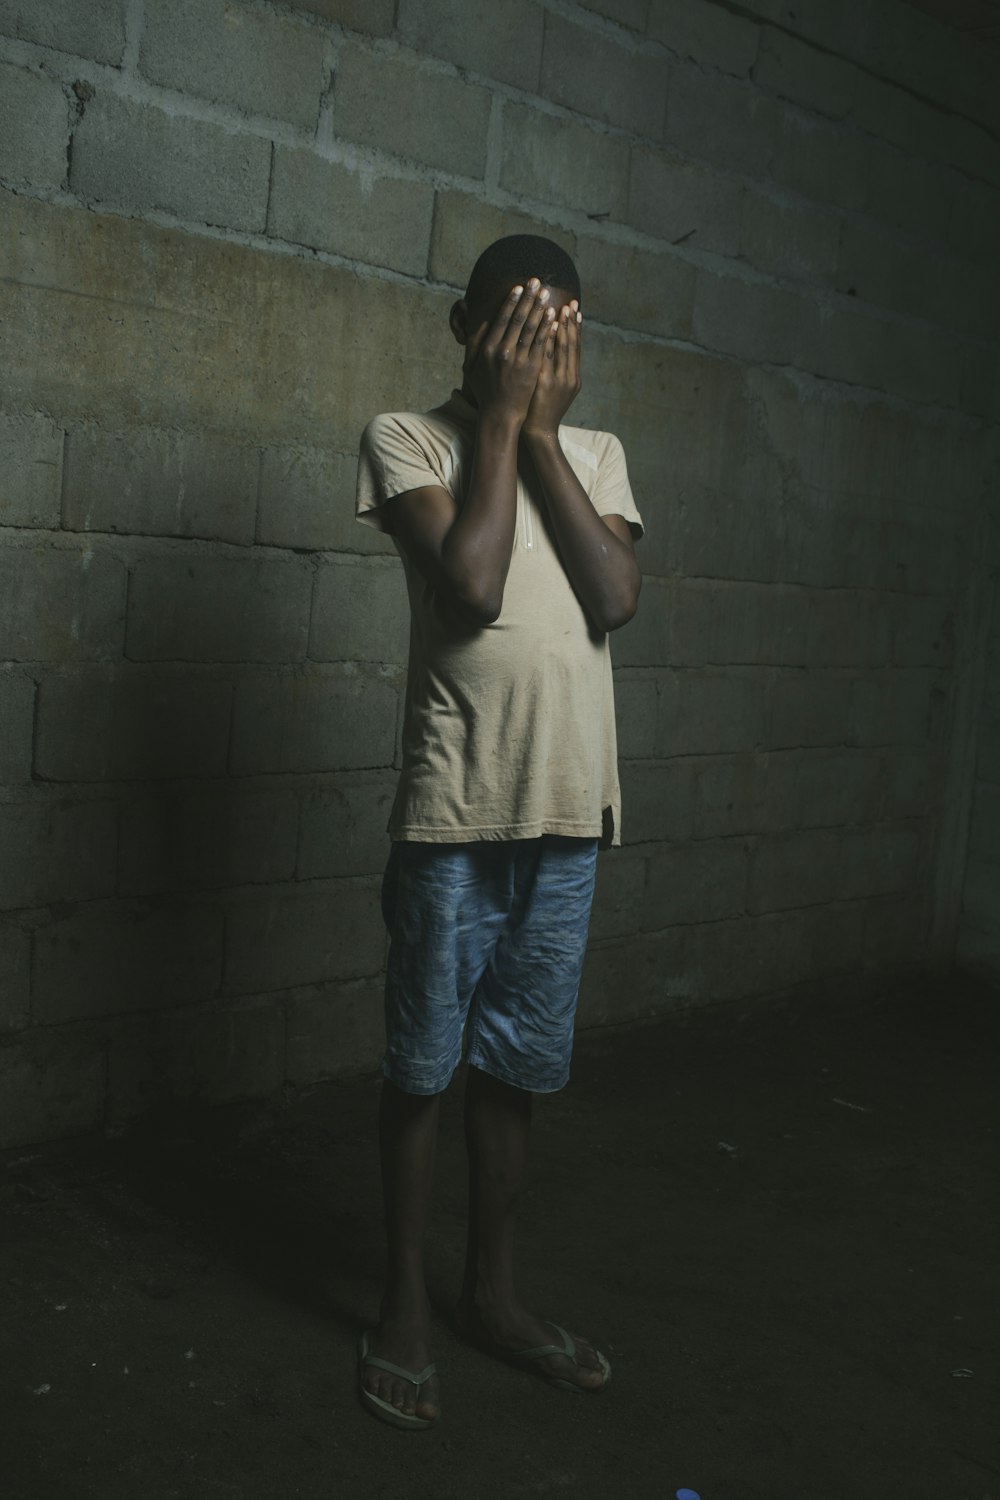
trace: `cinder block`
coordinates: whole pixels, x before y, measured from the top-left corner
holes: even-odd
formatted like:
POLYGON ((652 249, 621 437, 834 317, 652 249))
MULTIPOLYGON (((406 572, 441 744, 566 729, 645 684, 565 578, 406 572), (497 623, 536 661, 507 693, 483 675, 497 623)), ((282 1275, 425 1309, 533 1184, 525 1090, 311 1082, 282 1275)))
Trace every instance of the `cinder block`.
POLYGON ((59 528, 62 462, 64 438, 61 430, 43 415, 27 414, 0 414, 0 525, 49 528, 59 528))
POLYGON ((696 839, 707 839, 759 832, 767 828, 769 817, 768 793, 769 777, 769 760, 767 755, 745 754, 706 759, 693 763, 689 814, 690 836, 696 839))
POLYGON ((114 892, 117 839, 117 808, 111 801, 55 802, 39 800, 19 803, 0 803, 0 910, 37 906, 56 901, 82 900, 107 896, 114 892))
MULTIPOLYGON (((872 7, 863 0, 804 0, 793 9, 785 0, 779 0, 778 13, 771 18, 786 28, 797 30, 803 38, 830 52, 870 65, 877 29, 872 7)), ((891 73, 891 63, 885 70, 891 73)))
POLYGON ((623 842, 628 845, 657 841, 681 842, 693 836, 693 779, 697 774, 692 763, 683 759, 661 763, 625 762, 620 768, 623 811, 623 842))
MULTIPOLYGON (((900 149, 866 135, 859 135, 855 138, 865 145, 865 162, 857 180, 864 190, 861 202, 856 205, 872 218, 885 225, 946 241, 950 239, 955 202, 958 196, 958 174, 948 166, 917 159, 904 147, 900 149)), ((961 246, 961 239, 955 235, 952 241, 957 246, 961 246)))
POLYGON ((861 752, 831 753, 820 748, 771 752, 767 775, 765 815, 761 827, 769 831, 850 825, 876 821, 883 796, 883 767, 879 757, 861 752))
POLYGON ((836 126, 796 108, 785 107, 780 114, 769 174, 781 185, 812 200, 854 210, 864 207, 867 199, 866 178, 871 150, 875 143, 870 138, 852 129, 836 126))
POLYGON ((945 778, 945 765, 940 751, 932 750, 911 751, 899 748, 883 756, 882 769, 883 786, 878 816, 886 820, 898 818, 927 816, 928 811, 939 807, 944 794, 945 778))
POLYGON ((968 851, 970 859, 978 859, 996 863, 1000 849, 1000 785, 980 780, 975 787, 970 818, 968 851))
POLYGON ((296 674, 257 674, 241 679, 236 691, 230 771, 237 775, 279 771, 295 772, 388 767, 393 763, 398 699, 396 683, 376 670, 363 671, 354 667, 312 668, 296 674))
POLYGON ((867 898, 898 893, 919 884, 922 871, 920 832, 914 828, 876 827, 844 830, 840 835, 840 861, 839 891, 842 898, 867 898))
POLYGON ((626 669, 615 673, 614 686, 617 726, 617 746, 620 760, 654 758, 658 721, 658 700, 660 673, 646 671, 633 672, 626 669))
POLYGON ((266 883, 290 879, 295 873, 299 815, 299 797, 289 788, 247 789, 216 783, 190 791, 171 788, 126 803, 122 810, 119 856, 118 893, 127 897, 266 883))
POLYGON ((0 32, 12 36, 90 59, 115 65, 121 61, 125 35, 125 0, 33 0, 29 5, 22 0, 0 0, 0 32))
POLYGON ((45 781, 119 781, 187 775, 223 775, 225 770, 233 685, 215 673, 190 669, 173 672, 126 667, 98 667, 48 676, 40 684, 34 771, 45 781))
POLYGON ((892 635, 891 660, 894 665, 906 667, 926 666, 947 667, 953 660, 955 641, 955 619, 954 602, 949 598, 900 595, 887 596, 884 607, 892 635))
POLYGON ((98 94, 88 105, 73 137, 70 189, 84 200, 131 212, 166 212, 183 218, 246 231, 261 231, 265 226, 271 144, 263 137, 235 133, 215 124, 172 114, 151 105, 141 105, 110 95, 98 94))
POLYGON ((322 30, 294 16, 213 0, 146 0, 140 50, 140 70, 149 80, 174 90, 228 104, 248 114, 274 117, 311 130, 317 125, 321 95, 326 82, 323 65, 325 38, 322 30))
POLYGON ((830 903, 844 894, 841 888, 840 852, 845 835, 832 829, 818 828, 773 835, 759 840, 750 854, 746 909, 753 915, 798 907, 830 903))
POLYGON ((187 1007, 172 1013, 123 1019, 110 1028, 108 1109, 112 1120, 131 1119, 153 1105, 217 1102, 266 1097, 282 1086, 284 1071, 284 1016, 272 1002, 257 1005, 187 1007))
POLYGON ((382 967, 385 948, 385 931, 380 908, 377 880, 312 883, 303 889, 286 891, 276 889, 265 898, 233 902, 227 915, 225 989, 228 994, 257 994, 325 981, 375 976, 382 967))
POLYGON ((665 58, 618 46, 607 30, 578 25, 551 11, 547 11, 539 90, 543 98, 614 126, 655 140, 661 137, 667 92, 668 64, 665 58))
POLYGON ((842 215, 831 209, 814 208, 786 196, 748 187, 742 198, 742 211, 739 236, 739 254, 751 264, 775 276, 786 276, 831 286, 835 284, 842 222, 842 215))
POLYGON ((661 677, 656 752, 661 757, 707 753, 711 754, 756 749, 763 745, 767 683, 762 671, 668 671, 661 677))
POLYGON ((35 685, 29 678, 4 671, 0 673, 0 784, 11 785, 30 780, 31 775, 35 685))
POLYGON ((1000 194, 992 187, 952 172, 949 174, 952 184, 950 229, 952 242, 961 254, 979 259, 992 266, 1000 255, 1000 194))
POLYGON ((1000 718, 983 718, 979 726, 978 749, 976 763, 976 775, 981 780, 1000 785, 1000 718))
POLYGON ((487 203, 475 196, 450 189, 441 189, 436 194, 429 269, 431 277, 464 291, 474 264, 481 252, 494 241, 509 234, 541 234, 561 245, 572 257, 576 252, 576 239, 572 232, 520 211, 487 203))
POLYGON ((693 966, 703 1001, 736 999, 758 994, 775 993, 798 984, 852 971, 860 966, 863 913, 858 907, 817 907, 701 925, 693 931, 693 966))
POLYGON ((121 560, 87 548, 30 550, 0 546, 0 659, 15 661, 53 661, 59 663, 97 658, 121 652, 125 602, 125 569, 121 560))
POLYGON ((389 854, 389 844, 386 828, 395 791, 396 775, 383 773, 361 773, 326 779, 303 799, 297 873, 300 879, 382 874, 389 854))
POLYGON ((105 1045, 96 1033, 38 1028, 22 1032, 11 1044, 0 1049, 0 1149, 30 1145, 92 1130, 101 1123, 104 1108, 106 1081, 105 1045))
POLYGON ((993 931, 1000 946, 1000 859, 970 858, 966 868, 962 899, 961 924, 986 932, 993 931))
POLYGON ((221 974, 223 921, 221 908, 202 897, 195 901, 90 903, 36 931, 32 994, 32 1020, 47 1023, 182 1005, 208 999, 218 992, 221 974))
POLYGON ((618 221, 624 217, 627 196, 628 146, 622 139, 592 129, 580 122, 545 114, 523 105, 505 104, 503 115, 503 153, 499 185, 514 196, 548 205, 560 205, 591 216, 605 216, 618 221))
POLYGON ((334 121, 336 135, 458 175, 480 178, 484 177, 490 105, 490 91, 439 71, 420 66, 401 55, 379 55, 350 42, 343 49, 335 82, 334 121))
POLYGON ((417 52, 445 59, 463 69, 499 80, 530 92, 537 92, 543 33, 543 11, 531 0, 507 0, 503 6, 487 7, 456 6, 451 0, 400 0, 397 19, 397 30, 400 40, 417 52))
POLYGON ((405 661, 409 653, 409 604, 402 564, 387 558, 358 559, 340 556, 322 564, 316 576, 316 590, 313 596, 312 623, 309 633, 309 654, 313 661, 405 661))
POLYGON ((594 899, 589 929, 589 943, 596 943, 637 933, 643 928, 644 896, 646 869, 645 858, 617 848, 598 860, 594 899))
POLYGON ((1000 297, 993 274, 959 259, 925 253, 909 239, 899 240, 867 224, 857 221, 845 223, 838 264, 836 283, 839 290, 855 293, 866 301, 926 319, 969 336, 978 337, 984 327, 1000 327, 1000 297))
POLYGON ((57 412, 70 426, 93 421, 96 412, 108 430, 126 431, 137 424, 208 431, 264 448, 294 443, 347 453, 356 450, 361 431, 374 413, 385 410, 425 410, 435 388, 446 397, 460 362, 446 321, 451 293, 369 276, 298 255, 261 256, 260 251, 233 241, 163 229, 141 221, 43 203, 26 195, 0 195, 0 317, 4 321, 6 407, 57 412), (24 283, 40 280, 50 289, 42 295, 24 283), (30 267, 17 246, 33 245, 30 267), (304 358, 303 350, 324 350, 324 358, 304 358))
POLYGON ((393 29, 395 0, 285 0, 286 4, 327 21, 336 22, 346 27, 372 35, 387 36, 393 29))
POLYGON ((854 100, 858 70, 849 62, 801 42, 782 31, 766 26, 762 33, 760 51, 752 71, 753 81, 759 87, 835 119, 842 119, 850 113, 854 100))
POLYGON ((67 146, 69 138, 69 108, 67 99, 60 84, 38 71, 0 64, 0 176, 13 183, 30 185, 35 188, 59 188, 64 182, 67 171, 67 146))
POLYGON ((643 921, 644 928, 655 930, 679 924, 693 924, 716 921, 742 913, 745 909, 747 874, 747 845, 742 838, 693 843, 665 849, 649 855, 643 921))
POLYGON ((945 112, 921 101, 912 94, 862 70, 857 76, 856 92, 851 118, 859 128, 881 137, 912 155, 963 169, 972 175, 996 183, 1000 178, 1000 169, 994 141, 987 131, 956 114, 945 112))
POLYGON ((747 82, 705 72, 691 65, 679 65, 672 69, 668 96, 665 138, 668 143, 695 157, 717 163, 726 170, 764 176, 770 163, 782 117, 780 104, 747 82))
POLYGON ((724 175, 701 163, 686 160, 672 153, 635 146, 631 155, 627 219, 635 228, 664 240, 726 255, 738 254, 740 239, 740 209, 743 187, 738 179, 724 175))
POLYGON ((819 326, 818 311, 813 299, 762 280, 723 274, 699 268, 696 275, 691 323, 693 340, 707 349, 726 353, 755 364, 761 362, 792 365, 801 369, 816 369, 814 338, 819 326))
POLYGON ((773 684, 766 738, 767 747, 775 749, 803 746, 838 746, 847 744, 851 733, 851 679, 841 673, 810 668, 779 674, 773 684))
POLYGON ((651 39, 662 43, 683 58, 690 59, 700 66, 718 68, 721 72, 747 77, 757 55, 761 28, 743 17, 704 0, 651 0, 647 29, 651 39))
POLYGON ((585 315, 602 323, 670 337, 686 338, 690 336, 696 274, 694 265, 669 252, 659 254, 592 238, 579 240, 578 266, 585 293, 585 315))
MULTIPOLYGON (((644 562, 651 553, 655 559, 661 548, 668 552, 663 569, 653 562, 654 570, 670 571, 671 565, 688 578, 737 579, 778 583, 787 577, 784 513, 785 501, 780 484, 762 483, 754 493, 734 495, 687 481, 686 476, 671 464, 670 493, 674 504, 669 526, 662 528, 662 541, 655 537, 650 548, 642 551, 644 562)), ((732 449, 731 460, 737 460, 744 452, 737 433, 730 427, 719 447, 732 449)), ((752 462, 748 454, 743 485, 749 481, 752 462)))
POLYGON ((91 426, 69 432, 66 447, 63 523, 67 530, 120 532, 128 534, 211 538, 249 545, 254 538, 259 460, 257 450, 206 434, 143 428, 119 435, 91 426))
POLYGON ((994 931, 984 932, 968 924, 960 928, 956 950, 956 960, 960 968, 969 973, 981 975, 992 983, 1000 976, 1000 937, 994 931))
POLYGON ((385 1042, 383 988, 382 983, 363 980, 325 984, 289 994, 285 1003, 287 1022, 286 1079, 290 1084, 298 1086, 375 1071, 380 1062, 385 1042))
POLYGON ((578 1028, 615 1025, 628 1021, 646 1019, 698 1003, 701 999, 691 955, 690 933, 684 927, 593 948, 588 953, 584 966, 577 1015, 578 1028))
POLYGON ((30 965, 30 936, 27 932, 9 923, 2 923, 0 927, 0 1033, 17 1030, 26 1026, 28 1021, 30 965))
POLYGON ((917 890, 903 896, 865 902, 862 956, 866 967, 877 970, 887 970, 909 965, 924 964, 930 925, 926 910, 926 894, 917 890))
POLYGON ((855 679, 851 684, 850 743, 864 745, 927 744, 931 734, 933 701, 936 692, 941 690, 942 680, 934 670, 915 669, 881 673, 855 679))
POLYGON ((173 778, 185 776, 219 776, 225 773, 232 695, 232 684, 217 673, 192 669, 174 672, 124 667, 55 674, 44 679, 39 690, 35 770, 40 779, 56 781, 92 781, 173 778))
POLYGON ((277 558, 273 554, 263 560, 207 556, 202 553, 175 553, 140 557, 130 579, 126 654, 133 660, 236 661, 295 661, 304 657, 307 640, 312 571, 306 560, 277 558))
POLYGON ((272 236, 421 277, 426 273, 434 191, 429 184, 371 174, 363 175, 335 162, 323 160, 312 152, 276 145, 268 217, 268 233, 272 236))
POLYGON ((391 538, 356 522, 354 503, 358 456, 292 445, 266 449, 261 456, 257 534, 258 543, 302 550, 397 554, 391 538))
POLYGON ((649 0, 581 0, 581 4, 587 9, 630 29, 642 32, 645 27, 649 0))
POLYGON ((819 373, 919 402, 955 407, 959 405, 964 345, 946 332, 937 333, 926 326, 902 322, 862 307, 846 309, 842 305, 833 307, 823 320, 810 367, 819 373))

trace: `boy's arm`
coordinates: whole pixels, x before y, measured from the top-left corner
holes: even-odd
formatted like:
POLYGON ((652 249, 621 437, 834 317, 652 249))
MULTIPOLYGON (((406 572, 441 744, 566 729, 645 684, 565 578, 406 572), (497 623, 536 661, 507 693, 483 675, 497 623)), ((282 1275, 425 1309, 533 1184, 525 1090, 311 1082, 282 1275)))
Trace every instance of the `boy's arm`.
POLYGON ((549 341, 539 383, 520 434, 543 489, 563 565, 573 588, 593 626, 601 632, 609 632, 627 623, 635 614, 642 580, 628 521, 618 515, 599 516, 558 443, 558 427, 580 388, 581 329, 576 308, 572 303, 563 308, 554 338, 549 341))
POLYGON ((537 382, 547 342, 551 342, 552 315, 547 306, 548 294, 533 277, 526 288, 514 287, 492 326, 484 325, 469 338, 464 370, 478 401, 478 421, 468 487, 461 506, 442 486, 426 486, 394 497, 387 508, 391 529, 416 567, 452 604, 465 619, 478 626, 493 623, 500 614, 515 532, 518 440, 537 382))

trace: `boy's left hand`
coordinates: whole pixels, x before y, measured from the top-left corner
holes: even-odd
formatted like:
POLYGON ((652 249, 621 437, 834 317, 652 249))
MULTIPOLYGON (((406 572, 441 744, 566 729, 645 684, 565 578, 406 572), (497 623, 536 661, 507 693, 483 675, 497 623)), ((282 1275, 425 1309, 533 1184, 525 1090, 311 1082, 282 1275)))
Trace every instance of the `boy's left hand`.
POLYGON ((559 426, 581 387, 580 367, 582 338, 582 315, 574 299, 565 305, 552 325, 536 385, 522 429, 522 437, 556 437, 559 426))

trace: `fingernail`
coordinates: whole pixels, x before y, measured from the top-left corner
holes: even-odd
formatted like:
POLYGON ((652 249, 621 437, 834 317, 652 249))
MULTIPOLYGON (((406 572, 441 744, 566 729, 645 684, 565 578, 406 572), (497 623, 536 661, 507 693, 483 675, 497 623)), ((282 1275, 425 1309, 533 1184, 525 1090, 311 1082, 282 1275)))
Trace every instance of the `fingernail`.
POLYGON ((528 285, 529 290, 533 291, 537 291, 540 285, 539 279, 533 277, 529 280, 528 285))
POLYGON ((551 307, 547 307, 544 316, 547 321, 552 321, 555 316, 555 310, 551 307))
POLYGON ((546 288, 539 293, 539 303, 545 303, 548 299, 550 295, 549 290, 546 288))
POLYGON ((524 290, 524 286, 518 285, 513 288, 511 295, 516 296, 520 296, 524 290))
POLYGON ((577 324, 582 323, 582 313, 577 312, 576 317, 577 324))

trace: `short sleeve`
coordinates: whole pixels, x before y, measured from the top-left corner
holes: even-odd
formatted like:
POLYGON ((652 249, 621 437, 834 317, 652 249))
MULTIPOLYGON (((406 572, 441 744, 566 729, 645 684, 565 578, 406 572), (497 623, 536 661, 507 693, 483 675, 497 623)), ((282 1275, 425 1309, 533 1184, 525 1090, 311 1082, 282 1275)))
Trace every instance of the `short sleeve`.
POLYGON ((620 440, 611 433, 595 433, 595 445, 598 455, 598 472, 591 498, 593 504, 599 515, 617 514, 625 518, 637 538, 644 534, 644 525, 635 503, 629 481, 624 450, 620 440))
POLYGON ((433 453, 407 425, 405 414, 382 414, 372 419, 364 430, 360 443, 355 510, 357 521, 386 532, 384 504, 395 496, 425 486, 442 484, 442 476, 435 464, 433 453))

